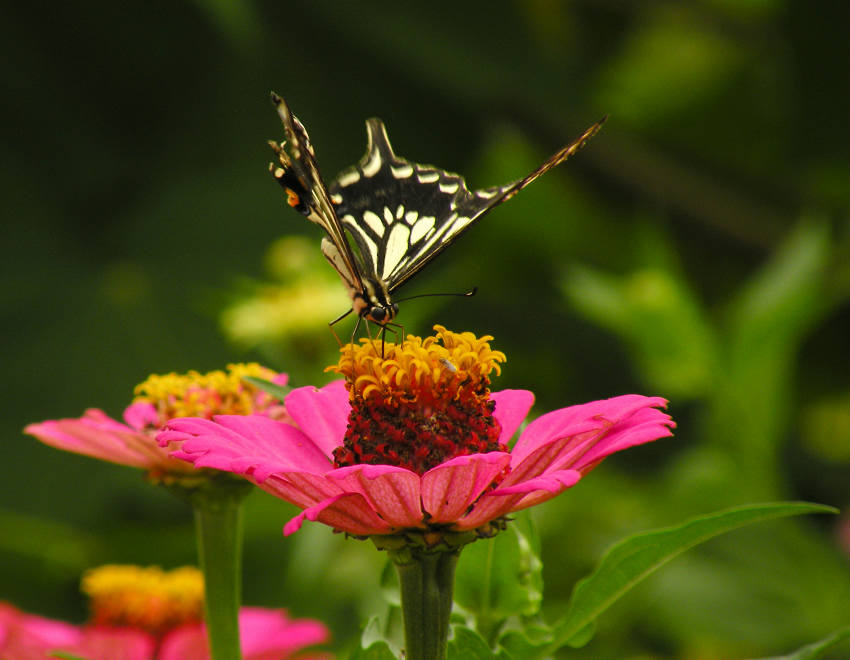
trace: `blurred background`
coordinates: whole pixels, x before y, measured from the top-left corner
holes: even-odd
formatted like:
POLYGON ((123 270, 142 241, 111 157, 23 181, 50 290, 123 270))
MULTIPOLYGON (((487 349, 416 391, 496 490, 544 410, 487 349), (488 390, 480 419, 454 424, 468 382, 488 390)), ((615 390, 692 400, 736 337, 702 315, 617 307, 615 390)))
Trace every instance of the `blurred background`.
MULTIPOLYGON (((582 152, 494 211, 402 290, 401 295, 479 289, 474 298, 428 298, 403 304, 399 320, 410 334, 428 333, 433 323, 492 336, 509 359, 495 388, 522 387, 537 393, 535 412, 629 392, 665 396, 678 423, 677 436, 612 457, 576 488, 534 511, 543 540, 545 616, 558 617, 575 581, 590 571, 606 547, 624 535, 737 504, 790 498, 850 506, 850 84, 850 4, 783 0, 703 0, 699 2, 479 2, 443 3, 195 1, 191 2, 10 4, 2 9, 3 133, 3 432, 0 465, 0 597, 33 612, 80 622, 86 615, 77 580, 87 566, 120 562, 174 566, 195 562, 190 510, 131 470, 49 449, 20 431, 29 422, 80 415, 89 406, 119 417, 136 384, 153 372, 218 369, 229 362, 256 360, 290 374, 293 385, 323 384, 338 347, 325 324, 348 308, 346 293, 319 253, 320 231, 286 206, 283 193, 268 173, 268 139, 283 139, 268 91, 281 92, 308 130, 327 179, 363 155, 366 117, 382 117, 398 155, 464 174, 472 188, 519 179, 606 112, 610 121, 582 152)), ((763 524, 730 534, 676 560, 631 593, 601 619, 595 640, 570 658, 729 658, 783 653, 845 625, 850 611, 850 518, 845 514, 763 524)), ((258 492, 246 504, 245 601, 324 619, 332 627, 336 651, 344 651, 382 602, 378 587, 384 558, 371 547, 312 524, 285 541, 279 530, 295 509, 258 492)))

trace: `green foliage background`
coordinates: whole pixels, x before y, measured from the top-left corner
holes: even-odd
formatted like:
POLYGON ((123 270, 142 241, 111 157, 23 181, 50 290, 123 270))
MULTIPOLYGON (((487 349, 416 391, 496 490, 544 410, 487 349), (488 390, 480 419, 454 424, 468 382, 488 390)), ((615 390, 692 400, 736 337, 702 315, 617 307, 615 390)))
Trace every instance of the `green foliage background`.
MULTIPOLYGON (((573 585, 613 541, 629 533, 733 504, 801 498, 846 508, 850 501, 850 87, 848 83, 850 4, 777 0, 628 3, 571 2, 359 3, 354 2, 195 2, 19 4, 2 9, 3 139, 3 439, 0 463, 0 598, 44 615, 82 621, 86 610, 76 584, 86 566, 122 562, 174 566, 195 561, 190 511, 131 470, 57 452, 20 433, 25 424, 98 407, 117 417, 149 372, 220 369, 227 362, 257 359, 292 375, 293 384, 321 384, 337 348, 324 323, 347 306, 340 286, 338 311, 250 345, 222 333, 222 311, 272 281, 285 288, 297 278, 266 257, 270 244, 283 235, 301 234, 318 249, 319 231, 290 210, 265 168, 271 154, 264 140, 283 135, 267 92, 282 93, 308 129, 328 178, 363 154, 365 117, 381 116, 399 155, 463 173, 474 187, 517 179, 606 112, 610 122, 583 152, 486 218, 405 290, 404 294, 480 289, 473 299, 428 299, 404 304, 400 319, 408 332, 427 333, 433 323, 492 336, 509 359, 497 386, 533 389, 537 412, 629 391, 666 396, 679 427, 675 437, 613 457, 578 487, 535 511, 541 534, 547 617, 558 617, 573 585)), ((776 521, 736 533, 675 560, 601 619, 595 640, 571 658, 724 658, 781 653, 846 625, 850 608, 850 517, 776 521)), ((257 492, 247 503, 245 601, 326 620, 341 651, 380 604, 381 558, 369 544, 347 541, 313 524, 285 541, 279 531, 293 508, 257 492)), ((298 271, 323 292, 329 269, 320 263, 298 271)), ((292 306, 293 327, 310 309, 292 306)))

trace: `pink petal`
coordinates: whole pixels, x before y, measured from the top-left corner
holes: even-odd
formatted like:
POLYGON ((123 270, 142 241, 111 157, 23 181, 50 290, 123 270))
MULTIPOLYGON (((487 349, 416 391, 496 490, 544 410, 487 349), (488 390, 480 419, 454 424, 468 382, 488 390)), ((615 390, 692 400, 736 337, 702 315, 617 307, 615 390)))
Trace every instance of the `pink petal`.
POLYGON ((513 465, 510 473, 500 485, 502 489, 549 472, 571 467, 573 463, 570 459, 575 457, 601 437, 603 426, 581 433, 553 439, 546 443, 538 446, 517 465, 513 465))
POLYGON ((358 493, 344 493, 335 496, 303 511, 284 525, 284 535, 288 536, 299 530, 305 519, 312 521, 319 521, 336 529, 356 535, 363 536, 375 534, 386 534, 393 531, 391 526, 378 516, 363 496, 358 493))
MULTIPOLYGON (((558 410, 543 415, 527 426, 512 451, 512 465, 516 465, 538 447, 554 440, 570 436, 576 436, 591 431, 609 427, 621 420, 627 421, 632 415, 641 410, 666 405, 666 400, 658 397, 647 397, 640 395, 625 395, 603 400, 595 401, 558 410)), ((669 416, 659 412, 670 424, 669 416)), ((669 432, 661 431, 666 436, 669 432)))
POLYGON ((542 490, 554 495, 576 484, 581 478, 581 472, 574 470, 559 470, 504 488, 499 488, 488 494, 488 496, 496 496, 518 494, 526 494, 542 490))
POLYGON ((337 469, 327 474, 327 478, 338 482, 341 488, 348 492, 355 492, 361 494, 382 519, 395 528, 405 528, 424 527, 423 522, 424 517, 420 502, 420 477, 409 470, 395 466, 362 464, 337 469))
POLYGON ((471 512, 456 523, 455 528, 460 530, 475 528, 495 518, 547 500, 575 484, 583 473, 591 469, 605 457, 615 451, 670 435, 673 423, 670 417, 655 407, 666 403, 663 399, 629 395, 568 408, 546 414, 529 424, 512 452, 511 471, 495 491, 484 493, 471 512))
POLYGON ((651 406, 663 404, 663 399, 628 395, 556 411, 543 416, 528 426, 512 452, 512 471, 500 487, 504 488, 540 475, 563 469, 589 470, 606 456, 619 450, 670 435, 670 427, 673 423, 669 416, 651 406), (581 415, 591 415, 582 420, 581 415))
POLYGON ((484 454, 478 454, 456 457, 426 472, 422 477, 422 507, 430 516, 429 523, 447 523, 454 522, 463 515, 468 508, 508 465, 510 461, 510 455, 502 452, 491 452, 484 454))
POLYGON ((344 386, 344 380, 337 380, 320 389, 308 386, 293 390, 286 398, 285 404, 288 412, 300 429, 330 458, 334 449, 342 444, 347 425, 350 408, 347 391, 344 386))
POLYGON ((55 648, 70 648, 77 644, 81 637, 80 629, 70 624, 23 612, 11 605, 0 602, 0 655, 14 658, 16 653, 20 653, 20 658, 43 657, 48 650, 55 648))
POLYGON ((156 643, 153 637, 142 630, 129 628, 115 628, 94 626, 83 628, 83 638, 73 652, 89 660, 148 660, 153 657, 156 643))
POLYGON ((573 437, 600 431, 605 425, 605 420, 592 417, 576 420, 568 408, 544 414, 533 421, 525 428, 512 450, 512 465, 517 465, 540 447, 546 444, 565 437, 573 437))
POLYGON ((294 468, 307 471, 325 472, 332 467, 322 451, 301 431, 288 424, 276 421, 262 415, 222 415, 210 420, 199 418, 178 418, 168 422, 165 430, 156 436, 160 445, 174 447, 172 455, 194 463, 198 467, 209 467, 253 476, 259 483, 275 472, 294 468))
POLYGON ((159 461, 166 457, 154 448, 156 444, 150 436, 108 418, 100 411, 89 410, 81 419, 64 419, 27 425, 24 432, 35 437, 45 444, 60 449, 128 466, 144 468, 150 467, 153 461, 151 457, 160 454, 159 461), (147 447, 140 451, 140 447, 147 447))
MULTIPOLYGON (((209 660, 210 657, 205 629, 201 624, 193 624, 189 623, 174 629, 163 638, 156 660, 209 660)), ((243 645, 244 641, 240 640, 243 645)))
MULTIPOLYGON (((329 631, 321 622, 307 619, 289 619, 285 611, 259 608, 242 607, 239 614, 239 624, 242 653, 245 660, 265 660, 289 658, 293 654, 306 646, 323 643, 329 640, 329 631)), ((205 626, 198 624, 187 624, 168 633, 161 643, 160 649, 156 656, 158 660, 209 660, 206 637, 205 626)))
POLYGON ((325 476, 302 472, 279 472, 272 475, 266 480, 257 484, 262 489, 277 497, 303 508, 308 508, 336 495, 345 494, 346 491, 342 489, 336 481, 326 478, 325 476))
POLYGON ((663 437, 671 436, 675 425, 669 415, 655 408, 645 408, 636 411, 626 418, 618 420, 612 427, 607 430, 603 438, 598 442, 575 463, 575 468, 584 471, 596 464, 608 455, 636 445, 647 443, 663 437))
POLYGON ((138 430, 151 427, 155 428, 160 425, 158 412, 152 404, 147 402, 137 402, 127 407, 124 412, 123 416, 126 423, 131 427, 138 430))
POLYGON ((500 443, 507 444, 529 412, 534 402, 534 393, 524 390, 505 390, 497 392, 492 392, 491 397, 496 403, 493 415, 499 422, 502 428, 499 440, 500 443))
POLYGON ((510 486, 485 493, 475 505, 472 511, 458 520, 454 527, 459 530, 474 529, 491 520, 547 500, 571 487, 581 479, 581 473, 573 469, 553 472, 510 486))
POLYGON ((326 626, 319 621, 307 619, 289 619, 285 610, 272 610, 260 608, 244 607, 240 609, 239 621, 242 649, 245 660, 250 660, 254 657, 286 657, 304 647, 329 641, 330 633, 326 626))

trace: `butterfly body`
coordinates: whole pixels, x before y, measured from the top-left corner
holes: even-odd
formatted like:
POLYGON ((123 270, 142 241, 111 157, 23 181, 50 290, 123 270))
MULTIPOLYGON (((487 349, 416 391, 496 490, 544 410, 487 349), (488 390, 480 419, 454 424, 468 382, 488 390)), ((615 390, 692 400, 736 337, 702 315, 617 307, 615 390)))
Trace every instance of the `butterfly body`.
POLYGON ((291 112, 283 99, 271 94, 283 124, 287 140, 279 144, 270 142, 280 161, 269 168, 286 192, 289 205, 323 228, 322 252, 341 277, 348 290, 352 307, 340 319, 353 311, 359 317, 384 326, 395 318, 399 308, 392 298, 392 293, 440 253, 471 225, 494 207, 510 198, 536 178, 572 155, 600 129, 604 119, 596 123, 525 178, 502 186, 470 191, 461 176, 435 167, 411 162, 395 155, 381 120, 367 119, 367 150, 357 165, 344 169, 328 187, 319 173, 313 149, 304 127, 291 112))

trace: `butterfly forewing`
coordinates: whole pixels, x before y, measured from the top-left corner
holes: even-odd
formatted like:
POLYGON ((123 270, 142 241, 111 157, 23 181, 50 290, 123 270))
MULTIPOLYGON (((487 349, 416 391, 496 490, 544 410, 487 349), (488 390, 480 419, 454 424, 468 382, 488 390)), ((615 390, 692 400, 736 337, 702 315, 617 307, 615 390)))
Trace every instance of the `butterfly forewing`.
POLYGON ((307 133, 300 121, 292 113, 283 99, 273 93, 272 98, 284 127, 286 140, 279 145, 273 142, 269 143, 278 156, 279 163, 270 167, 274 176, 287 192, 289 204, 313 222, 320 225, 328 235, 326 241, 330 248, 325 250, 323 240, 323 253, 350 288, 362 289, 361 271, 347 242, 315 160, 314 152, 307 133))
POLYGON ((342 172, 330 186, 330 193, 343 226, 349 231, 363 257, 365 268, 386 283, 390 292, 404 283, 457 238, 460 234, 491 209, 507 200, 544 173, 570 157, 599 130, 604 120, 598 122, 524 178, 508 184, 476 191, 469 191, 462 176, 431 166, 411 162, 394 155, 383 125, 377 118, 367 121, 368 142, 366 154, 357 165, 342 172))

